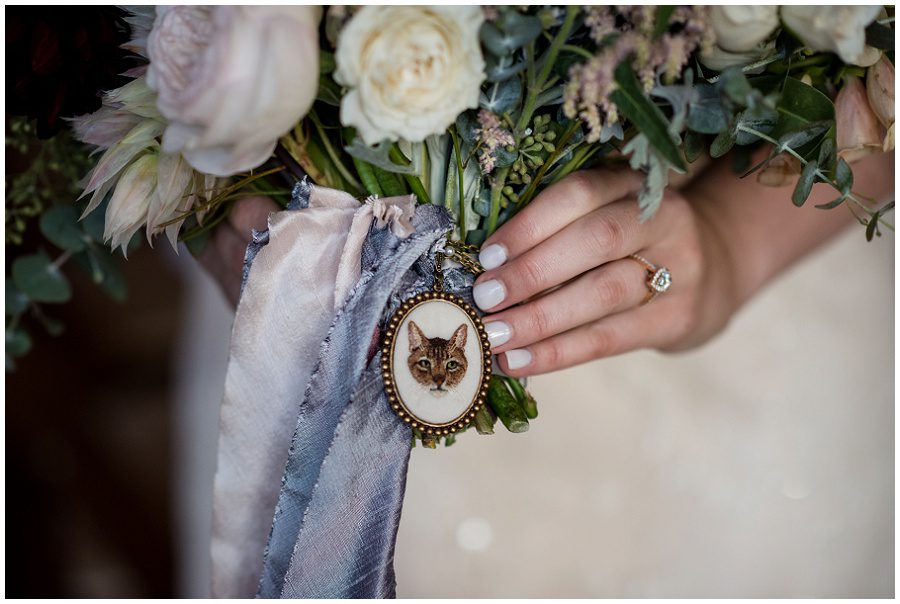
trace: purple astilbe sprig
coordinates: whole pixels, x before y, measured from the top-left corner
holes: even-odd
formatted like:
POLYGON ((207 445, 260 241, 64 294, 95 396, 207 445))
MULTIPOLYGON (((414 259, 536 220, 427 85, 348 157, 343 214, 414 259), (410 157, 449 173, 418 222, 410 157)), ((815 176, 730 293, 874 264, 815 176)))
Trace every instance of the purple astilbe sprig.
POLYGON ((499 116, 482 108, 477 117, 480 127, 474 130, 478 148, 478 160, 483 174, 490 174, 494 169, 496 162, 496 151, 501 147, 514 144, 514 138, 510 132, 502 128, 499 116))
POLYGON ((656 8, 651 6, 629 7, 593 7, 586 9, 585 22, 600 48, 593 58, 571 68, 568 82, 565 88, 563 109, 566 116, 572 119, 577 117, 586 125, 588 142, 599 141, 604 125, 616 123, 619 118, 617 108, 609 97, 616 87, 614 76, 617 66, 625 60, 629 60, 645 92, 649 92, 659 77, 669 81, 677 80, 694 51, 710 49, 715 40, 712 29, 708 24, 708 11, 706 7, 677 7, 669 18, 669 31, 654 39, 656 8))

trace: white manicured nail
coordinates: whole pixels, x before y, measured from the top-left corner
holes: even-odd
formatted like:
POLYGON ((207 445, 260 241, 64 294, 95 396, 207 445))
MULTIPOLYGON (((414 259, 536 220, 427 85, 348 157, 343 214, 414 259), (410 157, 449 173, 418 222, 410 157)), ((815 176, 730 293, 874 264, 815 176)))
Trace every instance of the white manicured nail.
POLYGON ((485 327, 491 347, 503 345, 511 339, 511 329, 510 325, 502 321, 496 321, 485 324, 485 327))
POLYGON ((476 285, 473 289, 473 299, 481 310, 487 310, 501 303, 506 298, 506 291, 504 285, 500 282, 496 280, 490 280, 476 285))
POLYGON ((479 256, 479 262, 485 270, 490 270, 498 267, 505 263, 507 259, 507 252, 505 246, 498 244, 491 244, 480 251, 479 256))
POLYGON ((507 365, 510 370, 514 370, 522 368, 530 364, 532 360, 532 355, 528 349, 514 349, 504 353, 506 357, 507 365))

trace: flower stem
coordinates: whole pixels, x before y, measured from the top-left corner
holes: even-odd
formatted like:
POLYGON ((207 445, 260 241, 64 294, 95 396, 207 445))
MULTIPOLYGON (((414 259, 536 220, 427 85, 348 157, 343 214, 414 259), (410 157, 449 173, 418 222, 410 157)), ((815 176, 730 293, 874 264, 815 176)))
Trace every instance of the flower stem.
POLYGON ((326 152, 337 170, 349 185, 358 191, 362 191, 364 186, 354 177, 339 158, 328 136, 327 136, 321 123, 314 112, 310 112, 309 116, 320 137, 326 152))
POLYGON ((465 244, 467 235, 466 230, 465 202, 464 181, 464 171, 460 154, 460 148, 457 133, 455 127, 449 129, 451 136, 456 159, 458 179, 459 215, 459 224, 461 240, 465 244))
MULTIPOLYGON (((742 73, 746 73, 755 69, 774 63, 783 59, 783 53, 779 52, 765 58, 753 62, 746 65, 741 68, 742 73)), ((706 80, 709 83, 716 83, 722 75, 720 74, 706 80)), ((791 66, 793 68, 799 66, 799 63, 791 66)))

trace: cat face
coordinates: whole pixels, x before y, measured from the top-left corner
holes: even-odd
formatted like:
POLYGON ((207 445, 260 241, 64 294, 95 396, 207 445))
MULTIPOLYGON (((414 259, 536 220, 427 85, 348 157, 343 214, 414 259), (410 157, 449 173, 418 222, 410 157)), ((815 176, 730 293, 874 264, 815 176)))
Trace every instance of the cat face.
POLYGON ((438 338, 428 338, 414 321, 409 321, 409 347, 408 366, 412 375, 419 384, 426 388, 435 396, 442 396, 458 385, 465 375, 468 365, 465 353, 465 346, 467 338, 467 324, 461 324, 449 339, 438 338))

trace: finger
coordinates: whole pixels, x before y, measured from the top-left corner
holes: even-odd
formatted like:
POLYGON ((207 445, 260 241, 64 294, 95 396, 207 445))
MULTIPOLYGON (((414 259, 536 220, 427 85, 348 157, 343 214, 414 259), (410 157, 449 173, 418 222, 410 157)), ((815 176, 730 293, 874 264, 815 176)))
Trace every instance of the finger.
POLYGON ((632 194, 640 188, 642 181, 640 173, 629 170, 586 170, 574 173, 548 188, 486 240, 479 255, 479 261, 488 270, 494 268, 532 248, 572 222, 598 208, 632 194))
POLYGON ((235 203, 230 211, 228 219, 230 224, 239 235, 246 236, 246 241, 250 242, 251 234, 253 229, 260 231, 268 228, 268 218, 271 213, 279 210, 279 206, 268 197, 260 196, 254 196, 242 199, 235 203))
POLYGON ((501 368, 505 373, 513 377, 531 376, 562 369, 596 359, 622 354, 639 348, 664 346, 671 338, 674 327, 669 318, 672 313, 661 307, 665 305, 670 307, 671 299, 660 298, 640 307, 606 317, 600 320, 551 337, 524 348, 509 350, 498 357, 501 368))
POLYGON ((633 260, 625 259, 609 263, 588 272, 558 289, 523 305, 514 307, 496 315, 482 317, 494 354, 507 350, 524 347, 612 314, 636 307, 643 301, 647 294, 646 269, 633 260))
POLYGON ((473 292, 475 303, 483 310, 496 312, 562 283, 604 263, 628 256, 656 241, 661 235, 664 224, 658 217, 642 223, 639 219, 640 209, 634 199, 627 199, 596 210, 550 237, 539 246, 528 251, 500 267, 482 274, 477 280, 473 292))

